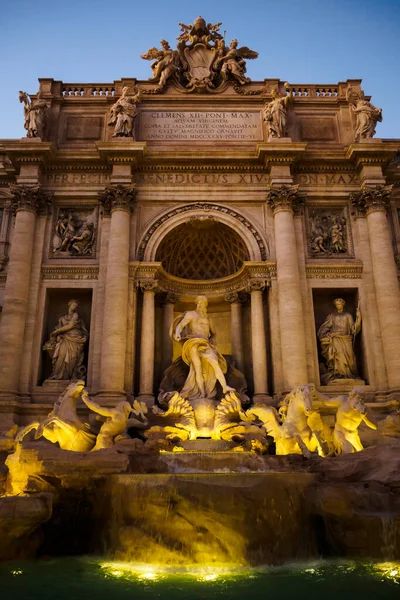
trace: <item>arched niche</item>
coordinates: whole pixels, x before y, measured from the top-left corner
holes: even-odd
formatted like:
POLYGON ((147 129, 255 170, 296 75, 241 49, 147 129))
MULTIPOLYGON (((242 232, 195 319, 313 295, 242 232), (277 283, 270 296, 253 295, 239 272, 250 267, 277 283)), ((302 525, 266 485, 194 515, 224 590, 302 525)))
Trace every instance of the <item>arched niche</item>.
POLYGON ((223 205, 212 203, 194 203, 168 209, 156 217, 147 228, 139 243, 137 257, 138 261, 155 262, 158 250, 164 239, 176 228, 186 223, 211 220, 224 225, 235 233, 242 240, 247 252, 247 261, 259 262, 267 260, 269 254, 267 241, 254 224, 250 221, 248 217, 234 209, 223 205))

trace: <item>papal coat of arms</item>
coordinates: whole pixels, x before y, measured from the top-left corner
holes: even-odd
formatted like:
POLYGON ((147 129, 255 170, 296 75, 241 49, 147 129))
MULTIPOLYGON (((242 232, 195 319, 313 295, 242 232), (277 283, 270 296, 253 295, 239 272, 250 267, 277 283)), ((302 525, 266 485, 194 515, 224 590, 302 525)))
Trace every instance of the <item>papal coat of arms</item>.
POLYGON ((172 49, 167 41, 162 40, 160 49, 153 47, 140 57, 149 60, 154 60, 151 66, 153 73, 152 81, 158 82, 160 88, 164 88, 169 81, 173 81, 181 91, 189 92, 196 91, 203 91, 220 92, 230 82, 235 86, 242 86, 251 80, 246 75, 246 59, 254 59, 258 57, 258 53, 245 46, 238 48, 238 43, 236 39, 232 40, 228 48, 219 30, 222 23, 212 24, 207 24, 202 17, 198 17, 193 24, 187 25, 180 23, 181 33, 177 38, 177 50, 172 49))

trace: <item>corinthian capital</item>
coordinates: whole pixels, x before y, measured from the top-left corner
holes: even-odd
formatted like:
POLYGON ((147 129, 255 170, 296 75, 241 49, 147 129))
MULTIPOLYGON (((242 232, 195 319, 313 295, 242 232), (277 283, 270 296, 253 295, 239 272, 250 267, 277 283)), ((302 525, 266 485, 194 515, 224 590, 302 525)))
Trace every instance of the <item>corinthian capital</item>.
POLYGON ((99 200, 105 209, 106 213, 110 213, 114 210, 125 210, 130 213, 133 209, 135 202, 135 195, 136 191, 134 186, 127 186, 120 185, 116 186, 109 186, 105 188, 105 190, 99 193, 99 200))
POLYGON ((156 293, 158 288, 158 281, 156 280, 140 280, 139 283, 140 289, 144 292, 151 292, 156 293))
POLYGON ((274 216, 278 212, 283 211, 287 211, 294 212, 297 203, 302 202, 298 197, 298 185, 294 185, 292 186, 282 186, 278 188, 271 188, 269 192, 268 191, 267 204, 272 208, 274 216))
POLYGON ((367 214, 378 211, 382 211, 386 212, 389 205, 389 197, 392 190, 392 184, 387 186, 377 186, 373 187, 365 186, 362 188, 361 192, 357 192, 350 195, 350 199, 352 203, 360 213, 365 213, 367 214))
POLYGON ((44 193, 40 187, 40 186, 33 187, 21 186, 11 186, 11 191, 12 195, 11 206, 14 213, 21 210, 31 211, 35 213, 46 212, 51 205, 52 195, 44 193))

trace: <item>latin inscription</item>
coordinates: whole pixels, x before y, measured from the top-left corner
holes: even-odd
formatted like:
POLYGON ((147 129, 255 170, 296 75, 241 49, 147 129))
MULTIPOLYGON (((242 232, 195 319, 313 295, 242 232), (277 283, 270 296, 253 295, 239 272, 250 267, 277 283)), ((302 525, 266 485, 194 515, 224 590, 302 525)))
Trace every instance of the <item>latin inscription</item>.
MULTIPOLYGON (((241 185, 245 186, 254 185, 267 186, 270 177, 265 173, 233 173, 229 172, 225 173, 206 172, 170 173, 148 173, 137 173, 134 178, 138 184, 147 185, 172 185, 176 186, 183 185, 232 185, 236 186, 241 185)), ((331 174, 300 174, 295 177, 296 184, 305 185, 318 185, 322 186, 359 184, 359 179, 357 174, 331 174)))
POLYGON ((181 140, 189 140, 204 141, 208 140, 241 141, 259 141, 263 139, 261 116, 260 111, 251 111, 213 112, 209 111, 193 112, 186 111, 176 112, 172 111, 160 112, 142 111, 140 115, 139 136, 142 141, 181 140))
MULTIPOLYGON (((205 172, 164 172, 160 173, 144 172, 135 174, 136 183, 144 185, 171 185, 175 186, 196 185, 220 185, 267 186, 269 179, 268 174, 261 172, 246 173, 234 172, 205 172)), ((85 173, 67 172, 46 173, 46 183, 50 186, 74 186, 107 185, 110 181, 110 173, 89 172, 85 173)), ((295 183, 305 186, 359 185, 359 178, 357 174, 345 173, 327 174, 296 174, 295 183)))
POLYGON ((46 181, 48 185, 105 185, 109 183, 110 179, 110 173, 93 173, 95 172, 79 173, 70 172, 68 173, 46 173, 46 181))

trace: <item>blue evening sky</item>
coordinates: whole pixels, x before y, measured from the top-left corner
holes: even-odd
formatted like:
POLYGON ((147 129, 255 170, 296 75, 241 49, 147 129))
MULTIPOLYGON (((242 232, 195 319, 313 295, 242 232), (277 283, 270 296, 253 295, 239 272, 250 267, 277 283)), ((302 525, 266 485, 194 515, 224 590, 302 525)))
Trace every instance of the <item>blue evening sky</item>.
POLYGON ((377 137, 400 138, 399 106, 400 102, 400 0, 248 0, 244 2, 221 0, 185 1, 176 0, 0 0, 0 68, 1 76, 0 111, 0 138, 17 138, 26 134, 23 128, 23 108, 18 99, 18 90, 34 93, 38 90, 37 78, 48 77, 70 83, 109 83, 122 77, 148 78, 151 74, 149 62, 139 56, 164 38, 173 46, 179 32, 178 21, 188 24, 201 14, 207 22, 222 22, 221 31, 227 30, 227 41, 238 37, 239 43, 259 52, 259 59, 248 62, 248 74, 254 81, 275 76, 291 83, 309 83, 332 84, 351 78, 363 78, 363 89, 375 105, 383 109, 383 122, 377 126, 377 137))

